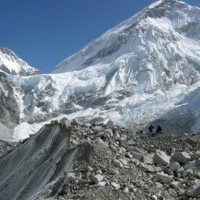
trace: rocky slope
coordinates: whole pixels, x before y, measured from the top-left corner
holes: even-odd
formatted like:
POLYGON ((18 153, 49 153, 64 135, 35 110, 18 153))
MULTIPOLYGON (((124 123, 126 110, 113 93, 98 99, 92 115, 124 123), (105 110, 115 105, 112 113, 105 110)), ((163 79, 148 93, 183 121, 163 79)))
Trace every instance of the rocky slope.
POLYGON ((18 200, 40 199, 51 200, 78 199, 96 200, 119 199, 127 200, 132 199, 140 200, 149 199, 168 199, 173 200, 182 199, 200 199, 200 173, 199 169, 200 163, 200 136, 177 136, 165 133, 160 134, 153 137, 145 135, 137 135, 129 130, 115 126, 110 122, 106 124, 83 124, 75 120, 71 124, 67 121, 63 119, 61 123, 55 121, 41 129, 39 133, 15 147, 12 151, 10 144, 6 150, 6 144, 2 143, 4 151, 8 151, 5 155, 0 158, 0 199, 18 200))
POLYGON ((13 150, 6 153, 0 160, 0 199, 20 200, 37 199, 41 196, 56 195, 61 184, 67 172, 71 170, 75 164, 77 164, 83 160, 87 161, 90 157, 90 152, 92 152, 92 146, 86 143, 78 145, 75 149, 70 143, 71 137, 71 130, 63 124, 56 123, 43 127, 40 132, 28 140, 16 146, 13 150))

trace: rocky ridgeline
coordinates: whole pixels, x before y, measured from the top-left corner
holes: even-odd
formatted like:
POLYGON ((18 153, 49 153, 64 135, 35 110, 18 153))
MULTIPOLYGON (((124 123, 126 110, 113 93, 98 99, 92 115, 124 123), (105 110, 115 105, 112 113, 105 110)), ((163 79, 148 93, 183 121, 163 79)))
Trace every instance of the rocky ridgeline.
POLYGON ((200 136, 177 136, 164 133, 158 135, 154 137, 150 137, 146 135, 137 135, 125 129, 114 125, 109 121, 107 125, 99 124, 82 124, 75 120, 71 123, 71 133, 70 144, 72 149, 81 144, 87 144, 94 147, 94 151, 89 162, 84 161, 74 166, 73 170, 67 171, 65 178, 61 180, 57 187, 55 188, 54 197, 46 198, 49 200, 80 199, 95 200, 93 199, 109 200, 118 199, 125 200, 136 199, 140 200, 145 199, 149 200, 166 199, 166 200, 187 199, 195 200, 200 199, 200 136))

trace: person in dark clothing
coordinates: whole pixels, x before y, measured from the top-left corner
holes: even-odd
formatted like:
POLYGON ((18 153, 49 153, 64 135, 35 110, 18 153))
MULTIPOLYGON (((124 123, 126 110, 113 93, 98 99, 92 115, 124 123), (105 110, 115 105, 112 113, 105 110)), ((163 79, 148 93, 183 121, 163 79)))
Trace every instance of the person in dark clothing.
POLYGON ((158 134, 162 132, 162 130, 161 126, 158 125, 156 130, 156 134, 158 134))
POLYGON ((153 133, 154 126, 150 125, 149 128, 149 135, 152 135, 153 133))

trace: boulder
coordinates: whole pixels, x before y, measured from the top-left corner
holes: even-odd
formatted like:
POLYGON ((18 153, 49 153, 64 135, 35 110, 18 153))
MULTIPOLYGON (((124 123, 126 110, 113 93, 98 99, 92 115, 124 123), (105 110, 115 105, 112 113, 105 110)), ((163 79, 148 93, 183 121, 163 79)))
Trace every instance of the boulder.
POLYGON ((190 162, 191 157, 190 156, 187 152, 183 152, 175 151, 175 153, 173 155, 173 159, 182 164, 184 164, 188 162, 189 160, 190 162))
POLYGON ((180 164, 177 162, 171 162, 169 166, 170 168, 173 172, 179 170, 180 168, 180 164))
POLYGON ((184 167, 187 171, 187 169, 191 169, 194 171, 192 172, 199 173, 200 171, 200 160, 193 160, 195 161, 191 161, 184 165, 184 167))
POLYGON ((142 159, 143 161, 143 154, 136 152, 131 152, 131 153, 133 157, 134 158, 141 161, 142 159))
POLYGON ((122 164, 126 166, 127 164, 128 166, 128 162, 127 159, 124 158, 120 158, 119 160, 122 164))
POLYGON ((107 127, 110 128, 111 128, 115 125, 113 121, 112 120, 108 120, 108 122, 106 124, 107 127))
POLYGON ((161 173, 157 173, 157 176, 162 183, 169 183, 173 182, 173 176, 170 176, 162 172, 161 173))
POLYGON ((190 197, 194 197, 194 198, 200 195, 200 181, 198 181, 187 190, 186 195, 190 197))
POLYGON ((113 131, 110 129, 105 129, 105 131, 104 131, 107 136, 109 137, 113 137, 113 131))
POLYGON ((106 182, 102 181, 100 182, 98 182, 98 186, 103 187, 106 185, 106 182))
POLYGON ((120 187, 120 185, 118 183, 112 182, 111 181, 111 186, 113 186, 117 191, 120 187))
POLYGON ((149 164, 147 164, 140 162, 139 166, 145 171, 147 172, 154 173, 155 171, 155 170, 154 166, 153 166, 149 164))
POLYGON ((104 178, 102 175, 98 174, 97 175, 93 175, 92 178, 93 181, 97 184, 103 180, 104 178))
POLYGON ((122 168, 120 167, 123 167, 123 165, 119 160, 115 159, 113 161, 114 166, 122 168))
POLYGON ((148 153, 150 154, 146 154, 143 159, 143 162, 146 164, 153 164, 154 163, 153 159, 155 155, 155 153, 148 153))
POLYGON ((180 177, 184 178, 187 174, 186 170, 182 167, 181 168, 177 170, 177 174, 179 178, 180 177))
POLYGON ((158 200, 158 197, 155 195, 153 195, 152 198, 152 200, 158 200))
POLYGON ((146 154, 145 150, 144 150, 140 148, 135 147, 134 149, 133 147, 133 151, 144 155, 146 154))
POLYGON ((170 159, 171 159, 165 152, 158 150, 156 150, 156 154, 154 155, 153 160, 154 164, 169 165, 170 163, 170 159))
POLYGON ((120 172, 116 169, 109 169, 108 172, 110 175, 118 175, 119 173, 120 172))
POLYGON ((68 179, 71 180, 75 180, 76 178, 76 177, 75 173, 71 172, 68 172, 67 175, 68 179))
POLYGON ((93 132, 96 134, 103 132, 104 132, 104 128, 101 126, 96 126, 92 127, 93 132))
POLYGON ((181 187, 183 185, 178 181, 174 181, 170 183, 170 186, 177 189, 181 187))

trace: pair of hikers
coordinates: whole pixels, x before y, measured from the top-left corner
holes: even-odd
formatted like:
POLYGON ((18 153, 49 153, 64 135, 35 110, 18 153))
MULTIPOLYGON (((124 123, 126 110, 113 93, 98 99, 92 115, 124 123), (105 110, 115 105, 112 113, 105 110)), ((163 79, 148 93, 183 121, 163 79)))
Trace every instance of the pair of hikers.
POLYGON ((157 125, 157 128, 155 133, 153 133, 154 126, 152 125, 150 125, 149 128, 149 135, 154 135, 158 134, 162 132, 162 130, 161 126, 157 125))

